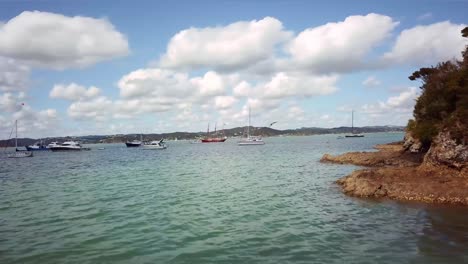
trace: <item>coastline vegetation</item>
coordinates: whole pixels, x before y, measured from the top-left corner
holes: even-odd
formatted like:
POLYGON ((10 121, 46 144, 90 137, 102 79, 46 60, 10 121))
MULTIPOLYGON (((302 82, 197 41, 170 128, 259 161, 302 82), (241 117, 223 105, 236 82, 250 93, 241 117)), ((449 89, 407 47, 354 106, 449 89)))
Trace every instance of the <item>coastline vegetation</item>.
MULTIPOLYGON (((464 51, 462 51, 462 61, 457 60, 442 62, 434 67, 422 68, 412 74, 409 78, 411 80, 419 80, 423 83, 421 87, 422 93, 416 102, 413 114, 415 119, 409 120, 407 130, 417 139, 422 143, 423 150, 428 150, 435 136, 442 131, 446 131, 450 133, 451 138, 455 140, 457 144, 468 145, 468 46, 466 46, 464 51)), ((468 26, 462 30, 463 37, 468 37, 468 26)))

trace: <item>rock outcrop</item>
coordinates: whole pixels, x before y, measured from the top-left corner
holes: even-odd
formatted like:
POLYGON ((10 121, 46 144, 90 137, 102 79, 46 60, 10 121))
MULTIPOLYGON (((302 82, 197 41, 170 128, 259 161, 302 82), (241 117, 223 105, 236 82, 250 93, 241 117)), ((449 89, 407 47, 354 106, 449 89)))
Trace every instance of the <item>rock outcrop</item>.
POLYGON ((441 166, 447 166, 459 170, 463 170, 467 169, 468 165, 468 145, 457 144, 455 140, 450 137, 450 133, 448 131, 444 131, 439 133, 433 141, 431 146, 424 158, 424 165, 441 166))
POLYGON ((338 180, 337 184, 341 186, 345 194, 358 197, 387 198, 408 201, 416 201, 432 203, 444 203, 468 205, 468 170, 466 165, 467 157, 467 147, 463 145, 458 145, 446 134, 441 133, 434 142, 431 148, 427 154, 420 153, 416 154, 410 152, 408 148, 404 146, 404 142, 375 146, 380 151, 374 152, 355 152, 334 156, 325 154, 320 161, 344 164, 350 164, 373 167, 369 169, 358 170, 349 175, 338 180))
POLYGON ((422 143, 411 134, 413 133, 407 132, 406 131, 404 138, 403 149, 412 153, 421 153, 422 151, 422 143))

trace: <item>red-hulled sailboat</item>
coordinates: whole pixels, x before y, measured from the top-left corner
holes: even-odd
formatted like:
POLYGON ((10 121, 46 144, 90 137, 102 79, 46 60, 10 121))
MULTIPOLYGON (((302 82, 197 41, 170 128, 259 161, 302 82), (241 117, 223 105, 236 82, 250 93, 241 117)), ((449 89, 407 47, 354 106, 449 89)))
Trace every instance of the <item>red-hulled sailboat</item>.
POLYGON ((201 142, 204 143, 214 143, 225 142, 227 138, 226 136, 222 137, 218 137, 216 131, 216 123, 215 125, 215 129, 214 136, 211 136, 210 134, 209 125, 208 123, 207 135, 206 137, 201 139, 201 142))

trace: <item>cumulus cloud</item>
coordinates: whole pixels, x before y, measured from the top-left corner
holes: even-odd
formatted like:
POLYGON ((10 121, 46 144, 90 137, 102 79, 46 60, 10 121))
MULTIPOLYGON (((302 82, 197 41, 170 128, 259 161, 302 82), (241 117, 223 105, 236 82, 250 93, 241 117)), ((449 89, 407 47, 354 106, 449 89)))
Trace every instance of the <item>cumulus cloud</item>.
POLYGON ((185 97, 193 93, 188 79, 188 75, 182 73, 178 73, 173 71, 155 68, 148 68, 146 69, 140 69, 132 72, 124 76, 119 80, 118 85, 120 91, 120 95, 124 98, 136 98, 154 95, 162 97, 168 97, 172 98, 185 97))
POLYGON ((388 63, 403 63, 417 66, 428 65, 455 58, 461 59, 461 52, 468 43, 466 39, 461 36, 461 31, 466 25, 453 24, 447 21, 436 23, 429 25, 421 26, 417 26, 410 29, 403 30, 398 37, 391 51, 384 54, 383 60, 388 63))
POLYGON ((114 27, 107 19, 98 19, 80 16, 70 17, 54 13, 35 11, 25 11, 0 26, 0 55, 12 58, 29 63, 36 66, 57 69, 63 69, 71 67, 83 67, 91 65, 104 60, 127 55, 129 52, 128 42, 125 36, 114 28, 114 27), (33 40, 30 36, 34 36, 33 40))
POLYGON ((69 106, 68 111, 69 116, 75 119, 89 121, 102 121, 106 120, 109 115, 112 115, 114 106, 112 101, 104 96, 100 96, 91 100, 74 102, 69 106))
POLYGON ((224 110, 232 107, 238 101, 235 97, 231 96, 218 96, 216 97, 215 98, 215 107, 220 110, 224 110))
POLYGON ((59 122, 59 115, 55 109, 51 109, 37 110, 26 104, 21 106, 21 104, 11 110, 15 111, 10 113, 0 111, 0 113, 7 113, 7 115, 0 115, 0 139, 3 135, 7 139, 14 126, 15 120, 18 120, 18 133, 19 137, 28 137, 51 136, 51 133, 57 133, 61 126, 59 122), (54 126, 54 131, 49 130, 54 126))
POLYGON ((362 82, 363 85, 367 87, 375 87, 380 85, 381 84, 380 80, 379 80, 374 76, 370 76, 362 82))
POLYGON ((419 95, 419 90, 415 87, 410 87, 406 90, 401 92, 399 95, 390 97, 384 102, 379 102, 376 104, 366 104, 362 106, 360 111, 367 114, 377 115, 381 115, 385 113, 393 112, 408 113, 412 113, 416 100, 419 95))
POLYGON ((306 97, 321 95, 325 95, 333 93, 338 89, 335 86, 338 79, 338 75, 324 75, 320 76, 310 75, 290 74, 281 72, 270 78, 272 79, 261 87, 259 93, 263 95, 262 97, 276 99, 295 96, 306 97))
POLYGON ((225 90, 225 87, 223 79, 220 75, 215 72, 211 71, 209 71, 202 77, 198 77, 191 79, 191 83, 196 87, 197 87, 201 96, 215 96, 224 94, 225 90))
POLYGON ((289 119, 294 119, 292 120, 300 121, 304 120, 305 111, 303 109, 298 106, 293 106, 289 107, 287 116, 288 116, 289 119))
POLYGON ((300 66, 316 72, 349 72, 363 67, 363 59, 371 50, 389 36, 391 32, 398 23, 390 17, 383 15, 371 13, 365 16, 349 16, 344 21, 333 23, 328 23, 324 25, 307 29, 298 34, 287 46, 287 50, 292 56, 295 63, 295 67, 300 66))
POLYGON ((233 89, 233 95, 237 97, 248 97, 250 94, 253 88, 250 83, 249 83, 246 81, 242 81, 236 85, 233 89))
POLYGON ((270 17, 266 17, 260 20, 244 21, 233 23, 223 27, 191 28, 182 31, 176 34, 169 42, 166 53, 161 57, 160 64, 163 67, 188 69, 211 68, 216 70, 225 69, 237 69, 251 65, 273 56, 276 45, 286 40, 290 37, 291 33, 284 30, 281 22, 275 18, 270 17))
POLYGON ((75 83, 72 83, 67 85, 61 84, 56 84, 50 92, 49 95, 52 98, 58 99, 62 99, 74 101, 81 100, 81 99, 97 97, 101 92, 99 88, 92 86, 87 89, 86 87, 79 85, 75 83))
POLYGON ((24 93, 14 93, 9 92, 1 94, 0 95, 0 109, 1 111, 10 112, 15 112, 20 110, 23 104, 21 101, 25 97, 24 93))
POLYGON ((29 82, 29 77, 30 69, 26 66, 21 64, 13 59, 8 58, 0 57, 0 91, 6 92, 21 91, 26 89, 29 82))

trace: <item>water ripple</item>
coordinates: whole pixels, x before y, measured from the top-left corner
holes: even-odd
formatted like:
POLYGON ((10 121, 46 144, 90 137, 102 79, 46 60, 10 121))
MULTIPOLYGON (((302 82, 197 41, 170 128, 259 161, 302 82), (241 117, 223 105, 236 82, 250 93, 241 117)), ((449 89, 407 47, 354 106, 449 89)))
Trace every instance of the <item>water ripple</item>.
POLYGON ((386 134, 368 135, 365 141, 352 141, 347 145, 331 136, 268 138, 266 145, 256 148, 239 148, 233 141, 222 144, 189 144, 183 141, 175 142, 165 151, 144 151, 124 148, 120 145, 108 145, 105 150, 76 153, 41 153, 26 161, 0 160, 0 263, 250 263, 383 263, 467 262, 468 229, 466 209, 407 205, 390 202, 376 202, 345 197, 333 182, 338 178, 352 171, 356 167, 318 163, 320 156, 325 152, 339 153, 351 150, 367 150, 377 143, 394 141, 398 135, 386 134))

